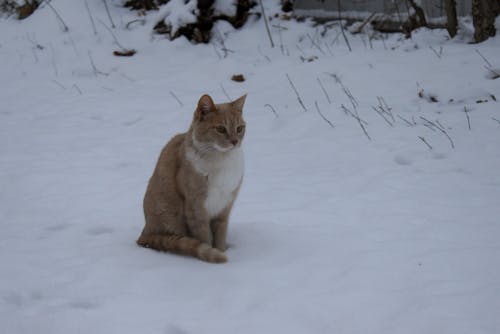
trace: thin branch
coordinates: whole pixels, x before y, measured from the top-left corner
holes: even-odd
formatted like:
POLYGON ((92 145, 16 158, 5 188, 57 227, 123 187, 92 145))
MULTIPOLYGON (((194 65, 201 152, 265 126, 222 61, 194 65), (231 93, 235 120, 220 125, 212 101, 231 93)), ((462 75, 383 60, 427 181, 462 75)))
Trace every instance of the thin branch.
POLYGON ((282 31, 281 22, 279 22, 278 26, 277 26, 279 34, 280 48, 280 52, 281 50, 282 55, 285 55, 284 46, 283 47, 282 31))
POLYGON ((111 16, 110 13, 107 3, 107 1, 106 0, 102 0, 104 4, 107 14, 108 17, 111 24, 111 26, 113 29, 116 28, 111 16))
POLYGON ((496 118, 493 117, 491 118, 500 124, 500 120, 499 120, 496 118))
POLYGON ((348 88, 344 85, 339 77, 334 73, 327 73, 332 76, 335 80, 341 87, 343 91, 349 99, 355 110, 358 106, 359 105, 356 99, 352 94, 348 88))
POLYGON ((424 137, 420 136, 418 136, 419 139, 425 144, 426 144, 427 147, 431 150, 433 149, 431 145, 426 141, 424 137))
POLYGON ((97 35, 97 31, 95 23, 90 11, 87 0, 85 0, 85 4, 88 14, 89 17, 91 22, 94 34, 95 35, 97 35))
POLYGON ((106 76, 110 75, 108 74, 110 73, 105 73, 97 69, 94 62, 90 51, 88 51, 88 54, 91 66, 92 66, 93 72, 96 77, 100 74, 106 76))
POLYGON ((303 52, 302 48, 297 44, 295 45, 297 49, 301 52, 304 57, 306 56, 304 50, 303 52))
POLYGON ((364 120, 359 117, 359 115, 354 113, 342 104, 341 107, 345 114, 352 116, 354 118, 364 125, 368 125, 368 123, 364 120))
POLYGON ((73 84, 72 87, 76 89, 79 94, 82 95, 82 92, 80 88, 75 84, 73 84))
POLYGON ((322 90, 326 97, 329 104, 331 104, 331 100, 329 96, 320 79, 318 77, 317 80, 322 90))
POLYGON ((440 131, 447 137, 450 142, 452 148, 455 148, 454 142, 453 141, 446 131, 443 126, 430 121, 424 117, 421 116, 419 117, 430 125, 433 126, 440 131))
POLYGON ((464 112, 466 116, 468 124, 468 129, 471 130, 471 126, 470 122, 469 111, 466 107, 465 105, 464 108, 464 112))
POLYGON ((305 112, 307 111, 307 109, 304 105, 300 96, 295 86, 290 78, 288 74, 286 74, 286 76, 289 82, 297 97, 299 103, 305 112))
POLYGON ((62 25, 63 27, 63 32, 65 32, 69 31, 69 29, 65 22, 54 7, 51 4, 48 0, 44 0, 44 1, 54 13, 62 25))
POLYGON ((395 121, 395 119, 392 112, 392 108, 388 105, 384 98, 382 97, 377 96, 377 98, 379 102, 379 109, 391 117, 393 124, 395 121))
POLYGON ((342 31, 339 31, 330 44, 330 46, 334 46, 332 45, 335 44, 338 40, 340 36, 342 33, 342 31))
POLYGON ((492 65, 484 55, 477 49, 475 49, 476 53, 482 58, 487 65, 487 66, 491 68, 492 66, 492 65))
POLYGON ((213 47, 216 54, 217 55, 219 60, 223 59, 222 58, 222 57, 217 49, 218 48, 214 45, 216 44, 211 43, 211 44, 213 47))
POLYGON ((340 22, 341 31, 345 41, 347 45, 350 52, 352 52, 352 50, 349 42, 345 33, 341 18, 341 0, 337 0, 338 12, 338 18, 340 22))
POLYGON ((113 32, 102 20, 98 19, 99 23, 101 23, 108 31, 112 36, 117 46, 123 50, 127 50, 127 48, 123 47, 119 42, 116 36, 113 32))
POLYGON ((363 123, 367 124, 367 123, 363 121, 360 117, 352 112, 346 107, 343 105, 341 105, 341 108, 345 111, 343 112, 348 112, 351 116, 357 120, 366 137, 371 141, 372 140, 363 124, 363 123))
POLYGON ((274 42, 273 42, 269 27, 266 14, 265 13, 264 7, 262 3, 262 0, 259 0, 260 5, 262 13, 262 15, 264 19, 266 29, 270 42, 272 48, 274 48, 274 42))
POLYGON ((415 125, 409 121, 401 116, 399 115, 396 116, 402 120, 411 127, 412 127, 415 125))
POLYGON ((51 58, 54 71, 55 75, 58 76, 58 69, 55 59, 55 52, 53 47, 52 44, 49 44, 49 46, 51 50, 52 58, 51 58))
POLYGON ((174 97, 174 99, 178 102, 181 107, 183 107, 183 104, 177 96, 176 96, 174 92, 171 91, 169 92, 172 97, 174 97))
POLYGON ((269 63, 271 63, 271 59, 266 55, 263 54, 261 50, 260 45, 258 45, 257 49, 260 55, 266 59, 269 63))
POLYGON ((318 113, 324 121, 328 123, 330 126, 330 127, 334 128, 335 127, 332 122, 325 117, 321 112, 318 105, 317 101, 315 101, 315 106, 318 113))
POLYGON ((372 108, 377 114, 383 118, 390 127, 393 127, 394 126, 385 116, 383 112, 378 110, 376 107, 372 106, 372 108))
POLYGON ((54 79, 51 81, 53 82, 57 85, 64 90, 66 90, 66 87, 56 80, 54 79))
POLYGON ((133 24, 137 23, 140 23, 141 25, 145 25, 146 21, 145 19, 135 19, 127 23, 125 27, 127 28, 125 29, 132 29, 130 28, 133 24))
POLYGON ((434 47, 430 46, 429 47, 440 60, 442 56, 443 47, 441 45, 440 49, 440 52, 436 51, 434 47))
POLYGON ((270 109, 277 119, 279 117, 276 111, 273 106, 269 104, 265 104, 264 106, 270 108, 270 109))
POLYGON ((220 86, 224 94, 228 100, 228 101, 232 101, 231 97, 229 95, 225 89, 221 81, 220 86))
POLYGON ((310 40, 312 44, 311 45, 316 47, 324 56, 325 54, 325 53, 321 48, 313 39, 309 34, 306 34, 306 35, 310 40))

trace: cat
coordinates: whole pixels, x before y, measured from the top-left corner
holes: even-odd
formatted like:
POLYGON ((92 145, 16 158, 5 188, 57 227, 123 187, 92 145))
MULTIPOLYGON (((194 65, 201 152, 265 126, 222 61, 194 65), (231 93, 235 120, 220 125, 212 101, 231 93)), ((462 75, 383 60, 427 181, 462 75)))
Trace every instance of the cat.
POLYGON ((153 174, 150 178, 144 199, 145 226, 137 242, 140 246, 192 256, 211 263, 222 263, 227 261, 225 250, 229 215, 242 183, 244 168, 244 158, 241 146, 245 134, 246 126, 243 116, 243 108, 246 98, 246 94, 229 103, 215 104, 209 95, 203 95, 199 100, 189 130, 172 138, 162 150, 153 174))

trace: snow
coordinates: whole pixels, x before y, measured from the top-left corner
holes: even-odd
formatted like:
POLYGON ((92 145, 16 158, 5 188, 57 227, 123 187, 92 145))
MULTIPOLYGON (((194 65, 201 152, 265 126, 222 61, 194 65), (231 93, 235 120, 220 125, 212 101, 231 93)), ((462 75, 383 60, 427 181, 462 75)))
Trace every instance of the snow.
MULTIPOLYGON (((500 172, 500 79, 490 80, 482 56, 499 69, 500 38, 473 45, 462 39, 449 40, 445 31, 418 31, 409 41, 396 34, 369 42, 367 35, 347 35, 354 51, 349 52, 335 25, 324 33, 307 22, 270 21, 276 47, 271 49, 262 21, 250 21, 241 32, 224 28, 225 59, 220 45, 193 45, 184 39, 170 40, 150 34, 157 12, 147 13, 144 24, 126 24, 138 18, 136 13, 115 5, 109 7, 117 28, 112 30, 120 44, 138 51, 132 58, 112 56, 118 48, 113 37, 100 21, 110 27, 102 1, 88 1, 98 32, 95 36, 83 1, 51 1, 70 28, 65 34, 51 9, 45 5, 24 21, 0 19, 0 264, 0 332, 5 333, 272 333, 476 333, 497 333, 500 329, 500 172), (142 197, 162 146, 175 134, 187 130, 198 98, 206 92, 217 102, 227 101, 223 88, 232 100, 248 92, 244 113, 247 122, 244 183, 230 219, 228 264, 212 265, 194 259, 140 248, 134 243, 143 226, 142 197), (351 102, 332 74, 353 94, 370 140, 366 137, 357 120, 342 111, 341 104, 355 112, 351 102), (372 107, 380 106, 377 97, 383 97, 395 118, 391 127, 372 107), (303 111, 286 76, 291 78, 307 110, 303 111), (417 96, 421 89, 438 97, 435 103, 417 96), (245 83, 230 81, 232 74, 244 73, 245 83), (449 137, 420 117, 442 125, 449 137), (323 115, 336 127, 332 128, 316 111, 315 101, 323 115), (331 105, 318 83, 318 78, 328 94, 331 105), (309 63, 300 58, 318 57, 309 63), (464 106, 471 120, 469 130, 464 106)), ((273 15, 278 5, 269 2, 268 15, 273 15)))
POLYGON ((184 26, 184 25, 196 22, 197 0, 190 0, 186 2, 185 0, 172 0, 161 6, 158 13, 158 17, 155 21, 155 25, 162 21, 170 28, 170 37, 173 38, 180 27, 184 26))
POLYGON ((216 0, 213 5, 214 11, 214 13, 219 15, 221 14, 229 16, 235 16, 236 14, 236 1, 232 0, 216 0))

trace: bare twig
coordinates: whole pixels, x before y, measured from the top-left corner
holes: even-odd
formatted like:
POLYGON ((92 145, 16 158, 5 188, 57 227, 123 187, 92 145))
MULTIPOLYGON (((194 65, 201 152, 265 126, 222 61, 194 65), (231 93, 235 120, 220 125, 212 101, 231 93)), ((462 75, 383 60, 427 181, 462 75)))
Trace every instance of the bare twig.
POLYGON ((100 74, 101 75, 108 76, 109 74, 110 73, 105 73, 97 69, 94 62, 90 51, 88 51, 88 54, 91 66, 93 70, 93 72, 96 77, 100 74))
POLYGON ((147 22, 146 21, 145 19, 135 19, 127 23, 125 27, 127 28, 125 29, 130 29, 131 26, 136 23, 141 23, 139 24, 143 25, 147 22))
POLYGON ((90 11, 87 0, 85 0, 85 5, 91 22, 93 29, 94 35, 97 35, 97 31, 95 23, 90 11))
POLYGON ((368 123, 363 120, 362 120, 356 112, 356 114, 351 111, 346 107, 342 104, 341 107, 344 111, 345 112, 352 116, 353 118, 357 120, 366 137, 370 140, 371 140, 371 137, 369 136, 365 127, 365 126, 363 125, 368 123))
POLYGON ((295 45, 297 49, 301 52, 302 56, 304 56, 305 58, 306 55, 304 51, 303 52, 302 48, 297 44, 295 45))
POLYGON ((270 108, 270 109, 277 119, 279 117, 276 111, 273 106, 269 104, 265 104, 264 106, 270 108))
POLYGON ((122 46, 119 42, 116 36, 113 32, 102 20, 98 19, 99 23, 101 23, 108 31, 112 36, 114 40, 116 45, 123 50, 128 50, 128 49, 122 46))
POLYGON ((466 116, 468 124, 468 129, 471 130, 471 126, 470 122, 469 111, 466 107, 465 105, 464 108, 464 112, 466 116))
POLYGON ((377 13, 373 13, 365 19, 362 23, 362 24, 357 27, 353 32, 353 34, 357 34, 361 33, 363 29, 366 25, 367 24, 371 21, 376 14, 377 13))
POLYGON ((332 76, 336 82, 340 85, 343 91, 349 99, 354 109, 356 109, 358 106, 359 105, 356 99, 352 94, 348 88, 344 85, 339 77, 334 73, 327 73, 332 76))
POLYGON ((215 27, 216 34, 217 32, 218 39, 221 45, 221 49, 224 53, 223 59, 224 58, 226 58, 229 52, 233 52, 234 54, 234 51, 227 48, 225 44, 224 38, 221 32, 216 28, 215 27))
POLYGON ((437 51, 436 50, 436 49, 431 46, 429 46, 429 47, 440 60, 442 56, 443 47, 441 45, 440 50, 439 52, 437 51))
POLYGON ((397 117, 404 121, 406 124, 412 127, 416 124, 414 124, 412 123, 403 117, 399 115, 397 115, 397 117))
POLYGON ((260 45, 258 45, 257 49, 260 55, 266 59, 269 63, 271 63, 271 59, 266 55, 263 54, 261 50, 260 45))
POLYGON ((486 65, 484 67, 489 71, 491 75, 490 79, 495 79, 500 77, 500 72, 497 70, 493 69, 492 65, 484 55, 477 49, 475 49, 476 53, 482 58, 486 65))
POLYGON ((104 4, 107 14, 108 17, 111 24, 111 26, 114 30, 115 26, 115 25, 110 14, 109 8, 108 7, 107 2, 106 0, 102 0, 104 4))
POLYGON ((290 78, 288 74, 286 74, 286 76, 289 82, 297 97, 299 103, 305 112, 307 111, 307 109, 302 101, 302 100, 295 86, 290 78))
POLYGON ((341 15, 341 0, 337 0, 338 12, 338 17, 340 25, 341 31, 342 34, 350 52, 352 52, 352 50, 349 41, 346 36, 342 22, 341 15))
POLYGON ((56 80, 54 79, 51 81, 53 82, 57 85, 64 90, 66 90, 66 87, 56 80))
POLYGON ((492 66, 492 65, 484 55, 477 49, 475 49, 476 53, 482 58, 489 68, 493 67, 492 66))
POLYGON ((211 43, 217 56, 218 56, 218 59, 221 60, 222 58, 222 57, 217 49, 218 48, 214 45, 216 44, 211 43))
POLYGON ((493 117, 491 118, 500 124, 500 120, 499 120, 496 118, 493 117))
POLYGON ((385 113, 391 118, 393 123, 395 122, 395 119, 392 112, 392 108, 388 105, 384 98, 382 97, 377 96, 377 100, 379 101, 379 107, 380 111, 385 113))
POLYGON ((329 104, 331 104, 331 100, 329 96, 320 79, 318 77, 317 80, 322 90, 326 97, 329 104))
POLYGON ((63 29, 63 32, 65 32, 69 31, 69 29, 65 22, 62 18, 57 11, 48 0, 44 0, 44 1, 54 13, 62 25, 63 29))
POLYGON ((49 46, 51 50, 52 58, 51 58, 54 71, 55 76, 58 76, 58 68, 55 59, 55 52, 53 47, 52 44, 49 44, 49 46))
POLYGON ((311 45, 316 47, 324 56, 325 54, 325 53, 321 48, 313 39, 309 34, 306 34, 306 35, 309 39, 311 41, 311 45))
POLYGON ((278 28, 280 44, 280 50, 283 56, 284 54, 285 56, 285 51, 282 38, 282 31, 281 22, 279 22, 278 26, 274 26, 278 28))
POLYGON ((328 51, 331 56, 335 55, 333 53, 333 52, 328 44, 329 43, 324 42, 324 44, 328 51))
POLYGON ((169 92, 172 97, 178 102, 181 107, 183 107, 183 103, 180 100, 176 95, 174 92, 171 91, 169 92))
POLYGON ((424 137, 420 136, 418 136, 419 139, 425 144, 426 144, 427 147, 431 150, 433 149, 431 145, 426 141, 424 137))
POLYGON ((274 42, 273 42, 269 27, 266 14, 265 13, 264 7, 262 3, 262 0, 259 0, 260 5, 262 13, 263 18, 265 23, 266 30, 270 41, 271 47, 274 48, 274 42))
POLYGON ((232 101, 231 97, 229 95, 225 89, 221 81, 220 86, 224 94, 228 100, 228 101, 232 101))
POLYGON ((72 87, 76 89, 79 94, 82 95, 82 91, 81 90, 78 86, 79 85, 73 84, 72 87))
POLYGON ((453 141, 444 128, 441 124, 437 124, 434 122, 430 121, 424 117, 420 116, 421 119, 431 126, 432 126, 437 129, 445 135, 448 139, 452 148, 455 148, 454 142, 453 141))
POLYGON ((335 127, 332 122, 325 117, 321 112, 318 105, 317 101, 315 101, 315 106, 318 113, 324 121, 328 123, 330 126, 330 127, 334 128, 335 127))
POLYGON ((342 33, 342 31, 339 31, 330 44, 330 46, 334 46, 332 45, 335 44, 338 40, 340 36, 342 33))
POLYGON ((359 114, 355 113, 354 113, 342 104, 341 107, 341 108, 344 112, 346 115, 350 115, 351 116, 360 122, 364 125, 368 125, 368 122, 367 122, 361 118, 360 118, 359 114))
POLYGON ((391 127, 395 126, 385 117, 384 112, 381 111, 376 108, 377 107, 372 106, 372 108, 377 114, 383 118, 390 127, 391 127))

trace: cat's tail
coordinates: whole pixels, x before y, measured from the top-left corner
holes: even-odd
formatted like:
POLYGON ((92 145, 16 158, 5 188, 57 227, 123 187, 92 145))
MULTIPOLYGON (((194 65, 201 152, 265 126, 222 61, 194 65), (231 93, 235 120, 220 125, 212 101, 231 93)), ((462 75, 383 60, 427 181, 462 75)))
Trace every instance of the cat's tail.
POLYGON ((196 239, 184 236, 180 236, 171 234, 166 235, 160 234, 153 234, 151 235, 141 235, 137 241, 137 244, 144 247, 154 249, 160 251, 168 251, 180 254, 192 256, 204 261, 212 263, 222 263, 227 262, 227 257, 223 252, 204 243, 196 239))

